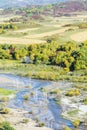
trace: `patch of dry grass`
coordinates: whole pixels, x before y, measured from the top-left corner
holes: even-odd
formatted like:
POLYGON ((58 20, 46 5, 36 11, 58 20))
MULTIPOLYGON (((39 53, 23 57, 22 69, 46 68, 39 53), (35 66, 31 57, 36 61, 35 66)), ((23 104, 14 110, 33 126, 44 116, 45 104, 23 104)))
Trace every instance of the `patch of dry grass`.
POLYGON ((72 40, 79 42, 81 42, 87 40, 87 31, 82 31, 84 32, 81 32, 74 34, 70 36, 72 40))

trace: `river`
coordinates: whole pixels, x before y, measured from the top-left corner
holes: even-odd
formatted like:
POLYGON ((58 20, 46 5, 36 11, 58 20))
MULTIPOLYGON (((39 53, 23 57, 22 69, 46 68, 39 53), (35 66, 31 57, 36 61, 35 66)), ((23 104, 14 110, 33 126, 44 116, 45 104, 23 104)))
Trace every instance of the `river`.
MULTIPOLYGON (((42 88, 47 87, 53 85, 55 82, 32 79, 30 78, 17 76, 10 74, 0 74, 0 87, 12 90, 17 90, 16 97, 12 98, 7 104, 8 107, 16 109, 21 109, 25 110, 29 112, 29 114, 26 114, 25 117, 27 117, 31 118, 35 120, 36 119, 40 120, 40 122, 44 122, 46 126, 54 129, 55 130, 62 130, 62 126, 64 125, 68 126, 72 129, 73 129, 73 125, 71 121, 65 119, 61 116, 62 110, 61 106, 56 104, 54 100, 51 98, 47 97, 46 93, 43 92, 39 89, 42 88), (30 96, 28 101, 25 101, 24 99, 24 95, 27 95, 31 93, 32 92, 35 94, 30 96)), ((62 81, 59 82, 56 82, 56 86, 57 84, 60 85, 62 88, 61 84, 62 81)), ((66 83, 66 85, 69 85, 69 83, 66 83)), ((65 82, 64 84, 62 83, 62 85, 65 85, 65 82)))

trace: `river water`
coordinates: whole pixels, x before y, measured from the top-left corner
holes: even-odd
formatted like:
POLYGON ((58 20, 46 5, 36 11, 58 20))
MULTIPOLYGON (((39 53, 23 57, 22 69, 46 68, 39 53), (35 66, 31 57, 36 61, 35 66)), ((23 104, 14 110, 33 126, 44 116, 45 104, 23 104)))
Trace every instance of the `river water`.
POLYGON ((48 97, 45 92, 43 92, 39 89, 43 87, 44 88, 49 86, 50 88, 53 84, 57 83, 55 84, 59 86, 65 85, 69 87, 69 83, 61 82, 63 81, 58 82, 54 82, 48 81, 38 80, 25 77, 16 76, 11 74, 0 74, 0 87, 12 90, 16 90, 17 92, 16 97, 12 98, 7 104, 7 106, 11 108, 25 110, 29 112, 29 114, 26 114, 25 117, 28 117, 34 119, 34 120, 37 119, 41 122, 44 122, 46 126, 54 129, 55 130, 62 130, 62 128, 64 125, 68 126, 72 129, 73 129, 73 125, 71 121, 65 119, 61 116, 62 110, 61 106, 56 104, 54 100, 53 99, 48 97), (27 101, 24 100, 24 95, 29 95, 29 94, 32 96, 29 96, 29 100, 27 101), (35 93, 32 95, 29 93, 33 93, 31 92, 35 93))

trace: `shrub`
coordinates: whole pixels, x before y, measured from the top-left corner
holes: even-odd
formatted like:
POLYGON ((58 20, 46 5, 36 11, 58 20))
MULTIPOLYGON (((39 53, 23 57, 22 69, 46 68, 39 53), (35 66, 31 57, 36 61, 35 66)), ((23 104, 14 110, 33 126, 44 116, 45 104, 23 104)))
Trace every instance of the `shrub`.
POLYGON ((5 102, 9 100, 9 98, 7 97, 2 97, 0 100, 1 102, 5 102))
POLYGON ((0 130, 16 130, 12 127, 11 127, 9 122, 4 122, 0 124, 0 130))
POLYGON ((27 124, 29 121, 27 118, 25 119, 23 119, 23 123, 27 124))
POLYGON ((42 122, 38 124, 38 127, 44 127, 45 125, 46 124, 42 122))
POLYGON ((62 129, 65 130, 72 130, 67 126, 66 126, 62 129))
POLYGON ((66 94, 66 96, 76 96, 80 95, 80 91, 77 89, 71 89, 73 90, 69 90, 66 94))
POLYGON ((0 111, 1 114, 7 114, 11 111, 7 108, 2 108, 0 111))
POLYGON ((59 90, 57 89, 54 90, 49 93, 52 94, 58 94, 59 92, 59 90))
POLYGON ((24 95, 24 100, 28 100, 29 99, 29 95, 24 95))
POLYGON ((84 104, 87 105, 87 97, 83 99, 84 104))
POLYGON ((75 120, 74 119, 73 124, 75 128, 79 127, 80 123, 80 120, 75 120))

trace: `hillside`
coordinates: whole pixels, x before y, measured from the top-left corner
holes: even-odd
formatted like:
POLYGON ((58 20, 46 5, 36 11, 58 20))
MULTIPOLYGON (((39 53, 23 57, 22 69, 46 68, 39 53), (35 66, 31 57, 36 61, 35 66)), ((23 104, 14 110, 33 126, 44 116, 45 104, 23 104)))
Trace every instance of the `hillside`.
POLYGON ((0 8, 4 8, 13 7, 23 7, 29 5, 40 5, 51 4, 59 2, 62 2, 66 0, 13 0, 15 1, 9 0, 0 0, 0 8))
POLYGON ((85 0, 42 0, 44 1, 38 0, 31 0, 33 1, 29 0, 13 0, 15 1, 7 0, 1 0, 0 3, 0 8, 4 8, 5 9, 10 7, 12 8, 17 7, 15 8, 20 7, 20 8, 22 7, 26 7, 30 8, 30 6, 34 8, 33 6, 36 6, 37 9, 38 6, 36 5, 42 6, 47 4, 50 5, 48 4, 53 4, 55 5, 52 5, 52 8, 47 8, 47 5, 46 7, 44 6, 44 10, 42 11, 46 13, 44 14, 51 14, 51 15, 53 14, 55 16, 59 16, 65 14, 66 14, 66 15, 71 13, 74 12, 78 12, 87 11, 87 1, 85 0), (56 4, 54 3, 58 3, 56 4))
POLYGON ((59 4, 55 6, 54 11, 55 15, 59 13, 63 13, 61 14, 66 13, 79 12, 83 11, 87 11, 87 1, 83 0, 68 0, 68 1, 61 3, 59 3, 59 4))

